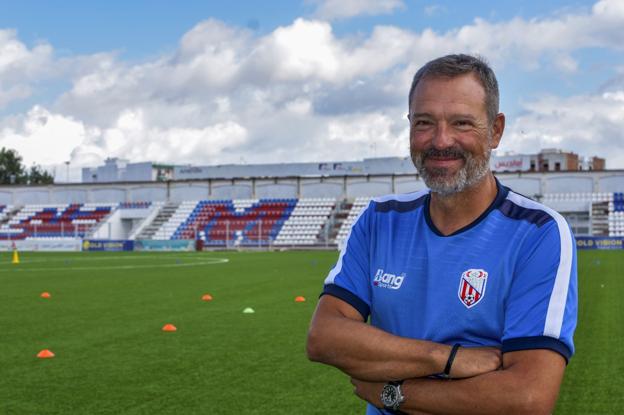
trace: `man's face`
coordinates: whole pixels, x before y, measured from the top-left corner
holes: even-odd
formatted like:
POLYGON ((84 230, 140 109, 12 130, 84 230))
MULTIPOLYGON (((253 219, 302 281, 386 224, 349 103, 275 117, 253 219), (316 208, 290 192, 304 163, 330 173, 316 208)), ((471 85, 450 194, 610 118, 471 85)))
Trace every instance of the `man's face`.
POLYGON ((501 113, 492 126, 488 121, 485 103, 485 92, 480 82, 471 73, 451 78, 443 77, 426 77, 419 82, 414 92, 410 106, 410 153, 414 164, 428 187, 434 192, 444 196, 460 192, 480 182, 489 171, 489 161, 491 150, 497 147, 504 127, 504 117, 500 121, 501 113))

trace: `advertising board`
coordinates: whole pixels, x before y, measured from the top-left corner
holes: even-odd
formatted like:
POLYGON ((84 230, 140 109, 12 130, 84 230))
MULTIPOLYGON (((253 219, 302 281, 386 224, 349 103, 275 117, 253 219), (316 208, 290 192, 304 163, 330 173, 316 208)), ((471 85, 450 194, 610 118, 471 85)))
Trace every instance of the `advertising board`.
POLYGON ((128 240, 84 240, 82 244, 82 251, 105 251, 109 252, 128 251, 132 251, 134 248, 134 241, 128 240))

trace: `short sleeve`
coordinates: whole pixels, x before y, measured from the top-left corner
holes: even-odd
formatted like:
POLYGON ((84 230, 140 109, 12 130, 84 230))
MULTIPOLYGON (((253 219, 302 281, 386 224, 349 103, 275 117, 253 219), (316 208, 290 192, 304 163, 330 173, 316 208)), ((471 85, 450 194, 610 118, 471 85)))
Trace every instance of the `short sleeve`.
POLYGON ((371 202, 357 217, 341 250, 338 261, 326 278, 322 295, 328 294, 339 298, 353 306, 362 316, 366 322, 370 313, 371 297, 369 279, 370 248, 371 232, 370 221, 374 209, 371 202))
POLYGON ((533 230, 522 243, 505 309, 505 324, 502 345, 503 353, 513 351, 533 349, 549 349, 559 353, 568 361, 574 352, 573 335, 577 321, 577 281, 576 246, 572 233, 564 219, 558 215, 552 220, 533 230))

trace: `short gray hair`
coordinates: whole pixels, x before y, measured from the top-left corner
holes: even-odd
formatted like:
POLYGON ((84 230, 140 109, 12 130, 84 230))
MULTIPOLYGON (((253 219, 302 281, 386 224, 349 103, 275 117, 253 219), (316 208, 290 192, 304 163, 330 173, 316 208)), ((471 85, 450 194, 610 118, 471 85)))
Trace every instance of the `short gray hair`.
POLYGON ((485 102, 488 121, 492 123, 499 111, 499 92, 497 79, 493 71, 483 57, 464 54, 451 54, 430 61, 420 68, 414 76, 408 98, 408 108, 411 106, 412 98, 417 85, 423 78, 430 77, 448 77, 450 78, 466 74, 473 73, 481 83, 485 92, 485 102))

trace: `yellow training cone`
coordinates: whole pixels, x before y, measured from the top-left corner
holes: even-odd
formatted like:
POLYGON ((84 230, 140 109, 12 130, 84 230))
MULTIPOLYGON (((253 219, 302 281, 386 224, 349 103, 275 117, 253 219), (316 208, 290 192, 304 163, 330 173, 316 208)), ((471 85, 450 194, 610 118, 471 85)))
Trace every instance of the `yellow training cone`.
POLYGON ((19 264, 20 262, 18 252, 15 248, 13 251, 12 262, 12 264, 19 264))

